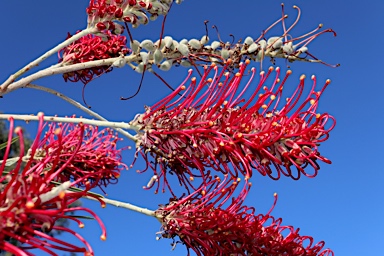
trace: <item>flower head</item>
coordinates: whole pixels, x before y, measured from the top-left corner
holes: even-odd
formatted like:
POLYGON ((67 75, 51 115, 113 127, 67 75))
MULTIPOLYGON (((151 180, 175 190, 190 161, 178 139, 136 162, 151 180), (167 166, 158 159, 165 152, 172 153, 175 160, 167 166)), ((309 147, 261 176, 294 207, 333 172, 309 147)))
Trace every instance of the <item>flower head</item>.
MULTIPOLYGON (((51 123, 47 132, 40 139, 38 134, 37 138, 28 153, 23 159, 29 159, 30 167, 26 174, 37 171, 42 171, 42 166, 38 163, 43 163, 50 166, 49 170, 45 172, 51 176, 53 181, 59 182, 72 181, 78 186, 85 187, 106 186, 110 183, 116 183, 117 179, 120 175, 120 171, 128 167, 121 162, 121 149, 117 149, 117 142, 121 140, 112 130, 108 128, 100 131, 98 127, 82 124, 75 125, 71 123, 61 124, 51 123)), ((41 121, 39 129, 40 134, 44 126, 41 121)))
POLYGON ((89 5, 86 10, 88 15, 88 26, 96 25, 99 29, 103 30, 113 21, 120 21, 130 23, 136 28, 139 24, 147 24, 150 19, 152 20, 156 19, 159 15, 163 15, 167 14, 171 4, 172 4, 173 0, 169 1, 162 1, 155 0, 150 1, 146 0, 113 0, 109 1, 103 0, 90 0, 89 5), (151 14, 149 19, 148 17, 146 13, 151 14))
MULTIPOLYGON (((26 158, 23 155, 24 149, 22 129, 17 127, 15 130, 20 139, 20 154, 17 163, 9 163, 8 158, 10 146, 12 142, 13 119, 11 117, 10 122, 10 131, 5 156, 0 167, 1 178, 0 179, 0 250, 9 252, 15 255, 29 255, 28 249, 38 249, 51 255, 57 255, 53 250, 59 250, 69 252, 82 252, 86 255, 93 255, 93 251, 89 244, 78 234, 69 228, 64 226, 56 225, 56 221, 63 218, 75 221, 81 227, 85 226, 80 220, 69 214, 75 211, 85 211, 98 221, 102 228, 102 239, 106 237, 105 227, 96 214, 87 208, 81 207, 71 207, 72 204, 86 194, 91 185, 85 190, 69 191, 70 187, 74 186, 77 182, 64 181, 59 184, 53 181, 52 174, 54 174, 52 168, 58 163, 52 163, 52 161, 40 161, 36 162, 35 159, 40 157, 36 148, 37 143, 34 143, 32 152, 30 156, 26 158), (84 246, 73 245, 51 235, 52 230, 68 233, 78 239, 84 246), (6 165, 12 166, 10 170, 5 170, 6 165)), ((70 164, 62 161, 60 164, 65 165, 70 164)), ((69 163, 72 160, 68 158, 69 163)))
POLYGON ((312 77, 313 85, 307 97, 302 97, 305 77, 303 74, 294 93, 283 102, 283 87, 287 87, 286 82, 291 71, 287 72, 283 79, 280 79, 280 69, 276 67, 276 76, 270 82, 268 78, 272 75, 273 67, 267 73, 261 72, 259 81, 255 89, 251 89, 251 83, 256 72, 254 68, 251 69, 251 75, 247 83, 241 89, 241 81, 246 75, 247 62, 241 64, 239 72, 233 75, 224 68, 220 69, 215 65, 206 67, 199 83, 196 78, 192 78, 189 87, 185 85, 192 71, 184 82, 170 95, 147 109, 146 113, 137 116, 132 123, 140 130, 137 136, 138 140, 137 148, 157 177, 164 179, 164 184, 169 186, 166 177, 167 172, 177 175, 181 184, 192 187, 191 181, 198 177, 207 178, 212 170, 237 177, 241 174, 247 179, 251 177, 254 169, 274 179, 279 179, 282 174, 299 180, 301 174, 310 177, 316 176, 319 168, 318 161, 331 162, 319 153, 318 146, 329 137, 329 133, 334 126, 334 118, 326 113, 316 113, 319 99, 329 81, 319 91, 315 91, 316 77, 312 77), (308 166, 313 169, 312 173, 307 171, 308 166), (246 90, 253 91, 247 95, 246 90), (154 163, 149 159, 154 158, 154 163))
MULTIPOLYGON (((117 57, 128 54, 129 50, 126 45, 127 41, 126 37, 121 35, 113 35, 110 31, 106 31, 100 36, 91 34, 83 37, 64 48, 59 51, 59 61, 66 65, 89 62, 90 61, 99 60, 117 57)), ((99 76, 104 73, 111 71, 111 67, 107 66, 100 66, 87 69, 79 70, 74 72, 66 73, 63 76, 66 81, 76 82, 80 80, 85 84, 94 78, 94 76, 99 76)), ((68 32, 68 38, 72 37, 68 32)))
MULTIPOLYGON (((224 206, 238 185, 235 181, 229 188, 228 181, 218 182, 214 180, 207 183, 208 188, 201 189, 182 199, 176 200, 171 200, 169 204, 161 207, 156 211, 157 217, 162 224, 162 229, 159 233, 160 238, 178 238, 182 244, 186 245, 188 250, 192 249, 197 255, 247 255, 274 256, 283 255, 298 256, 333 255, 332 251, 328 249, 322 251, 325 242, 314 243, 312 237, 299 235, 299 230, 291 226, 282 226, 282 218, 276 219, 270 215, 274 207, 266 214, 255 214, 255 208, 243 206, 242 203, 249 189, 243 189, 240 195, 232 200, 228 206, 224 206)), ((277 200, 276 193, 274 206, 277 200)))

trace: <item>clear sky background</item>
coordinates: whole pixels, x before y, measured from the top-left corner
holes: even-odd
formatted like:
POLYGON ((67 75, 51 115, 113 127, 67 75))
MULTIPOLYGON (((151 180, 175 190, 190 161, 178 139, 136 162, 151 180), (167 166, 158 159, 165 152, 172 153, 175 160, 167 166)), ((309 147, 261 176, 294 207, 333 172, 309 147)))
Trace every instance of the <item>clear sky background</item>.
MULTIPOLYGON (((384 38, 383 28, 384 6, 383 1, 334 1, 334 0, 285 1, 286 11, 289 15, 288 24, 294 21, 297 12, 291 6, 297 4, 302 9, 302 17, 292 35, 297 36, 316 27, 319 23, 323 23, 325 28, 333 28, 337 33, 337 38, 328 33, 320 37, 311 44, 309 49, 314 55, 331 64, 342 63, 340 68, 331 68, 321 64, 301 63, 291 63, 292 74, 289 84, 296 85, 301 74, 317 76, 319 85, 329 78, 333 81, 320 100, 319 112, 328 112, 337 118, 337 126, 331 133, 331 138, 320 146, 320 153, 334 161, 332 165, 321 164, 319 175, 315 179, 301 178, 298 182, 284 177, 277 181, 273 181, 256 173, 252 179, 254 185, 245 204, 255 206, 259 213, 266 213, 273 203, 273 192, 279 193, 279 200, 273 213, 274 217, 282 217, 284 224, 301 228, 301 234, 313 236, 316 241, 324 240, 337 256, 364 255, 382 255, 384 240, 384 213, 383 194, 384 190, 383 145, 384 110, 382 96, 384 92, 382 60, 384 56, 382 45, 384 38)), ((85 9, 89 1, 70 0, 60 1, 38 0, 34 1, 0 1, 0 23, 2 27, 0 37, 0 81, 5 80, 9 75, 63 40, 68 33, 86 27, 85 9)), ((222 39, 230 41, 229 33, 240 39, 250 35, 257 38, 264 29, 281 16, 280 1, 187 0, 181 5, 174 5, 167 20, 164 33, 180 40, 184 38, 200 38, 205 33, 204 20, 208 20, 219 27, 222 39)), ((97 255, 186 255, 184 247, 179 244, 172 253, 169 239, 156 241, 155 234, 161 226, 156 219, 111 206, 101 210, 97 203, 83 200, 83 205, 94 209, 104 221, 108 231, 108 239, 104 242, 99 241, 100 230, 95 222, 87 221, 85 228, 79 231, 92 245, 97 255)), ((114 121, 130 121, 136 113, 143 112, 143 105, 151 105, 169 92, 165 85, 151 74, 146 75, 142 89, 137 97, 128 101, 119 101, 120 96, 130 96, 135 92, 141 76, 126 67, 114 71, 95 80, 86 87, 86 100, 93 110, 114 121)), ((7 95, 0 101, 0 110, 6 113, 29 114, 44 111, 46 115, 83 115, 83 113, 54 96, 30 89, 22 89, 7 95)), ((132 203, 155 210, 158 205, 167 202, 169 195, 154 195, 152 191, 144 191, 140 188, 148 182, 151 172, 139 175, 134 171, 145 166, 140 160, 133 169, 123 173, 118 185, 106 188, 110 198, 132 203)), ((40 80, 35 83, 53 88, 81 101, 82 84, 65 83, 60 75, 55 77, 40 80)), ((131 31, 137 40, 159 38, 161 20, 131 31)), ((160 74, 176 88, 188 72, 182 68, 174 68, 169 72, 160 74)), ((124 162, 131 164, 134 150, 124 153, 124 162)), ((55 55, 41 65, 45 67, 57 62, 55 55)), ((284 70, 286 65, 283 59, 276 62, 284 70)), ((210 39, 217 39, 214 30, 210 30, 210 39)), ((27 126, 33 136, 35 125, 27 126)), ((270 35, 282 33, 280 28, 273 31, 270 35)), ((266 60, 263 67, 268 67, 270 60, 266 60)), ((260 63, 253 63, 258 69, 260 63)))

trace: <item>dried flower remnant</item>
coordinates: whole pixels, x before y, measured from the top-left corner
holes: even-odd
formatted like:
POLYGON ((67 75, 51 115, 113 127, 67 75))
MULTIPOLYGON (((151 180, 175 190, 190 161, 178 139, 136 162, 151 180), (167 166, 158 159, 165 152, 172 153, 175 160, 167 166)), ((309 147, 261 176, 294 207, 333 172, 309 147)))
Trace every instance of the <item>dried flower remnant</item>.
MULTIPOLYGON (((130 50, 126 47, 127 40, 125 36, 119 35, 113 35, 110 31, 106 31, 101 36, 91 35, 91 34, 83 37, 59 51, 59 63, 63 63, 65 65, 70 65, 80 63, 117 57, 129 54, 130 50)), ((81 70, 63 74, 63 76, 65 81, 77 82, 80 81, 85 84, 92 80, 95 76, 99 76, 112 70, 112 67, 108 66, 100 66, 81 70)), ((68 39, 72 36, 68 33, 68 39)))
POLYGON ((268 78, 272 76, 273 68, 260 73, 260 79, 255 89, 250 88, 256 72, 255 68, 251 68, 251 76, 242 90, 241 84, 248 62, 242 63, 238 73, 232 75, 226 70, 230 63, 230 59, 224 68, 220 69, 215 65, 205 68, 199 83, 195 77, 190 80, 190 85, 186 87, 186 82, 190 78, 192 71, 184 82, 171 94, 153 106, 147 108, 145 113, 136 116, 132 123, 138 130, 137 141, 137 150, 147 162, 147 169, 151 168, 156 176, 164 181, 163 190, 168 186, 167 173, 176 174, 181 184, 196 189, 201 183, 194 187, 191 181, 201 177, 203 180, 210 176, 210 170, 238 177, 239 173, 247 179, 251 177, 253 169, 274 179, 279 179, 282 174, 299 180, 301 174, 310 177, 316 176, 319 169, 318 160, 329 163, 328 159, 320 155, 318 145, 329 138, 329 132, 334 128, 334 118, 326 113, 316 113, 319 99, 329 82, 329 79, 320 91, 315 91, 316 77, 312 77, 313 85, 307 97, 302 97, 305 77, 301 76, 299 85, 291 96, 282 103, 283 87, 292 71, 288 71, 281 81, 280 77, 280 69, 276 67, 276 77, 270 82, 268 78), (245 99, 246 91, 252 91, 249 96, 245 99), (312 173, 306 171, 307 167, 312 167, 312 173), (178 97, 179 92, 182 96, 178 97))
MULTIPOLYGON (((48 130, 41 139, 35 140, 34 148, 30 149, 27 156, 23 157, 31 162, 30 173, 42 167, 38 163, 44 163, 50 166, 47 175, 54 177, 54 181, 61 182, 70 181, 74 181, 77 186, 84 187, 93 187, 97 186, 102 187, 106 186, 111 183, 116 183, 122 169, 127 169, 126 165, 122 163, 121 149, 117 149, 117 142, 121 140, 113 130, 109 128, 104 129, 100 131, 98 127, 82 124, 75 125, 71 123, 61 124, 51 123, 48 130)), ((40 122, 40 132, 45 126, 40 122)))
POLYGON ((243 202, 250 188, 244 188, 237 198, 230 198, 238 185, 237 181, 228 187, 228 180, 220 183, 214 180, 207 183, 208 188, 201 188, 188 196, 177 200, 171 200, 169 204, 160 207, 156 212, 157 218, 163 224, 158 238, 170 238, 174 240, 174 247, 178 243, 185 244, 188 250, 192 250, 198 255, 249 255, 272 256, 284 255, 297 256, 334 255, 330 249, 323 250, 325 243, 321 242, 314 244, 313 237, 300 235, 299 230, 291 226, 282 225, 282 218, 277 219, 270 215, 277 201, 277 197, 275 193, 275 201, 273 206, 267 214, 256 214, 253 207, 244 206, 243 202), (227 202, 231 202, 228 206, 224 206, 227 202), (177 237, 179 241, 175 241, 177 237))
MULTIPOLYGON (((12 132, 14 125, 12 117, 10 120, 10 132, 8 138, 8 143, 5 156, 0 167, 1 178, 0 193, 0 250, 9 252, 15 255, 33 255, 28 251, 31 249, 37 249, 51 255, 57 255, 57 250, 68 252, 81 252, 87 255, 94 255, 93 250, 86 240, 74 231, 67 227, 55 225, 57 220, 64 218, 74 221, 81 227, 85 226, 76 216, 68 215, 68 213, 83 211, 89 214, 98 221, 102 229, 101 239, 106 239, 106 231, 104 225, 93 211, 84 207, 70 207, 70 205, 88 193, 86 191, 68 192, 68 190, 74 183, 67 181, 57 186, 52 183, 52 177, 44 170, 52 168, 49 161, 40 161, 38 164, 32 163, 35 155, 33 153, 23 168, 22 163, 27 159, 23 157, 24 147, 22 129, 18 127, 14 130, 20 139, 20 156, 18 161, 10 171, 5 171, 7 160, 12 139, 12 132), (49 232, 53 230, 67 233, 82 242, 83 246, 75 245, 58 238, 54 237, 49 232)), ((33 152, 37 153, 35 142, 33 152)))

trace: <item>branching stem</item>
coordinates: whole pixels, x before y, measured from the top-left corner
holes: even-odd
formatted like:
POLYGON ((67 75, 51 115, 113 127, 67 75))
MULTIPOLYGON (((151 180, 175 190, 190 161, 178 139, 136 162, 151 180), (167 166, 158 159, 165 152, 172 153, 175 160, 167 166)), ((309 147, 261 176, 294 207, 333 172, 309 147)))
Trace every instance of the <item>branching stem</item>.
MULTIPOLYGON (((64 117, 48 116, 44 116, 44 121, 54 122, 71 123, 80 123, 104 127, 109 127, 115 129, 119 128, 124 129, 137 130, 137 127, 133 126, 128 123, 122 122, 115 122, 105 121, 93 120, 84 118, 64 117)), ((22 120, 26 122, 33 121, 39 121, 39 117, 38 116, 28 115, 6 114, 0 114, 0 119, 7 119, 11 117, 16 120, 22 120)), ((127 137, 132 140, 132 141, 137 142, 137 141, 136 137, 132 135, 127 132, 127 137)))
POLYGON ((59 44, 42 55, 36 59, 25 66, 14 74, 13 74, 1 85, 0 86, 0 91, 2 92, 6 91, 9 86, 10 85, 19 77, 26 72, 34 67, 38 66, 39 64, 50 56, 54 54, 65 47, 74 42, 82 37, 87 35, 98 31, 94 28, 87 28, 67 39, 63 42, 59 44))
MULTIPOLYGON (((91 61, 84 63, 80 63, 66 66, 62 66, 58 67, 56 66, 47 68, 39 71, 33 74, 21 79, 18 81, 14 82, 8 86, 4 89, 0 86, 0 96, 4 95, 8 93, 23 87, 36 80, 41 78, 53 75, 67 73, 85 69, 100 66, 110 66, 116 61, 121 59, 121 57, 116 57, 114 58, 105 59, 101 60, 91 61)), ((134 61, 139 57, 132 55, 124 58, 128 62, 134 61)))

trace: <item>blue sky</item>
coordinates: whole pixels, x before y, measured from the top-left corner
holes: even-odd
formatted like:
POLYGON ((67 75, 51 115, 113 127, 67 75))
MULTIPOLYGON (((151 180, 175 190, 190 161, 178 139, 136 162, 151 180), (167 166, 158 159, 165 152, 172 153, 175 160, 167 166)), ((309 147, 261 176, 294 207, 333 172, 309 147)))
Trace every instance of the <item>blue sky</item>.
MULTIPOLYGON (((300 228, 301 234, 313 236, 316 241, 324 240, 327 247, 333 249, 336 255, 381 255, 384 238, 384 225, 381 219, 384 215, 383 192, 384 173, 382 165, 384 139, 381 134, 384 124, 382 97, 384 90, 381 61, 384 56, 380 46, 384 39, 382 24, 384 5, 382 1, 303 1, 285 1, 286 11, 289 15, 288 23, 292 22, 297 14, 292 5, 298 5, 302 11, 302 18, 292 34, 297 35, 315 28, 319 23, 323 23, 325 28, 333 28, 337 33, 337 38, 328 33, 315 40, 310 46, 310 52, 330 64, 341 63, 340 68, 331 68, 321 64, 292 63, 293 74, 290 81, 296 83, 301 74, 317 75, 319 85, 329 78, 332 82, 320 101, 319 112, 328 112, 337 118, 337 126, 331 133, 331 138, 320 147, 320 153, 334 161, 332 165, 322 164, 319 174, 315 179, 304 178, 294 181, 283 177, 277 182, 256 174, 252 180, 254 185, 247 199, 247 204, 255 206, 258 212, 265 214, 273 203, 273 192, 279 193, 279 200, 272 215, 282 217, 285 224, 300 228)), ((86 26, 85 8, 89 2, 76 0, 58 1, 39 0, 35 1, 0 1, 2 32, 0 36, 0 80, 5 80, 10 74, 63 40, 68 32, 72 33, 86 26)), ((229 33, 239 39, 250 35, 255 38, 281 15, 280 1, 187 0, 181 5, 174 5, 165 25, 165 34, 178 39, 200 37, 205 34, 204 19, 219 27, 221 39, 230 41, 229 33)), ((94 209, 104 221, 108 231, 108 239, 104 243, 99 240, 100 231, 96 223, 88 221, 84 229, 79 231, 92 245, 97 255, 185 255, 185 249, 180 245, 171 253, 171 240, 156 241, 155 234, 161 226, 155 219, 112 206, 102 209, 95 203, 83 200, 83 204, 94 209)), ((129 121, 147 105, 151 105, 170 92, 161 82, 150 74, 146 75, 142 89, 137 97, 128 101, 119 101, 120 96, 130 96, 135 92, 141 76, 125 67, 103 76, 89 84, 86 90, 87 103, 96 111, 113 121, 129 121)), ((43 111, 48 115, 84 115, 79 110, 50 95, 29 89, 20 89, 0 99, 0 110, 6 113, 28 114, 43 111)), ((155 210, 158 205, 167 202, 169 195, 154 195, 152 191, 144 191, 140 188, 149 181, 150 173, 139 175, 134 171, 144 167, 143 162, 138 162, 134 168, 122 174, 119 184, 106 189, 110 198, 128 202, 155 210)), ((55 77, 38 80, 37 84, 53 88, 81 101, 82 84, 65 83, 60 75, 55 77)), ((149 39, 156 40, 160 32, 160 22, 154 22, 131 31, 137 40, 149 39)), ((161 73, 170 84, 177 86, 188 72, 181 68, 174 68, 167 73, 161 73)), ((134 150, 124 153, 124 159, 127 164, 131 163, 134 150)), ((42 68, 58 61, 55 55, 43 63, 42 68)), ((285 69, 285 61, 279 60, 277 64, 285 69)), ((210 30, 211 38, 216 39, 214 31, 210 30)), ((33 134, 33 124, 29 133, 33 134)))

